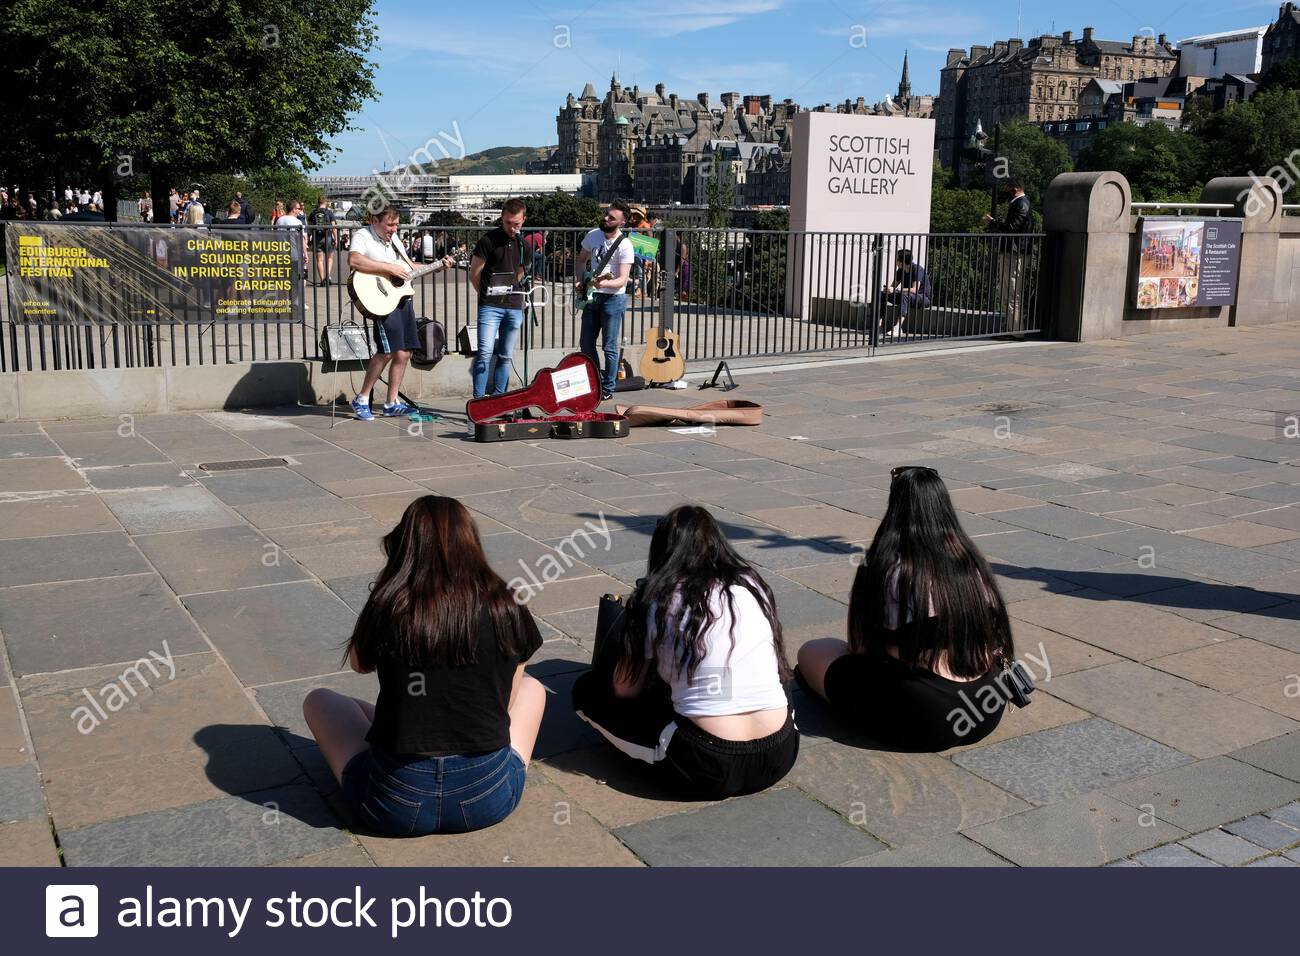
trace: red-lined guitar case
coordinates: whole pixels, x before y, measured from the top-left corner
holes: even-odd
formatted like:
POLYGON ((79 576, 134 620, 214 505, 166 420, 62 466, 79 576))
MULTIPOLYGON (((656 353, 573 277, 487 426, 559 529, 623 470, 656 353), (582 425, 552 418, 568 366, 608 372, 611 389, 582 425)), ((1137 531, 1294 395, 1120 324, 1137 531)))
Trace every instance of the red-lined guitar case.
POLYGON ((474 441, 491 442, 534 439, 622 438, 629 432, 623 415, 596 411, 600 398, 599 374, 593 361, 582 353, 570 353, 553 368, 544 368, 538 372, 529 386, 499 395, 472 399, 467 403, 466 412, 473 429, 474 441), (528 417, 516 417, 524 411, 528 417))

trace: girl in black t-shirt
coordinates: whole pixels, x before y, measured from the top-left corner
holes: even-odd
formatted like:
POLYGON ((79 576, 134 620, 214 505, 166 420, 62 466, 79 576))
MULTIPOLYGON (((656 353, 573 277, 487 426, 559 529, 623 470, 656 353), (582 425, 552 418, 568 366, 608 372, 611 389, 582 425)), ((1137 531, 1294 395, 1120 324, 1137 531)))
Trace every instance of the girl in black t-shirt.
POLYGON ((849 605, 848 642, 832 638, 808 641, 798 651, 798 677, 813 691, 828 700, 838 717, 875 739, 907 750, 938 751, 984 739, 998 724, 1011 694, 1004 684, 1003 665, 1012 661, 1013 645, 1008 615, 991 569, 961 527, 941 477, 931 468, 910 466, 894 469, 887 510, 853 585, 849 605))
POLYGON ((470 512, 455 499, 429 495, 412 502, 382 544, 387 558, 347 645, 346 658, 355 672, 377 673, 380 689, 375 705, 324 689, 313 690, 304 701, 304 715, 361 826, 393 835, 463 832, 496 824, 515 809, 522 795, 526 772, 545 705, 545 689, 523 667, 542 642, 529 610, 517 604, 503 579, 490 568, 470 512))

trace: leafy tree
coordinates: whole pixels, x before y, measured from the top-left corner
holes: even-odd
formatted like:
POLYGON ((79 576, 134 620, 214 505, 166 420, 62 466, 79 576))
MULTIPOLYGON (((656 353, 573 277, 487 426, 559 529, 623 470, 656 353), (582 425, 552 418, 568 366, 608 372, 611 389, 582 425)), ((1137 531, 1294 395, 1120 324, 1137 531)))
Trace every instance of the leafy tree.
POLYGON ((225 208, 236 192, 242 192, 263 224, 268 224, 275 201, 301 200, 309 213, 315 207, 320 193, 301 172, 291 169, 259 170, 245 176, 216 173, 205 175, 197 180, 206 211, 219 218, 224 214, 225 208))
POLYGON ((1017 175, 1021 178, 1032 208, 1041 209, 1042 195, 1053 179, 1061 173, 1071 171, 1072 167, 1067 146, 1046 134, 1040 127, 1018 118, 1002 124, 998 155, 990 164, 993 176, 1000 179, 1010 175, 1017 175))
POLYGON ((1273 175, 1279 182, 1288 203, 1300 201, 1300 155, 1296 152, 1300 143, 1300 90, 1275 87, 1255 94, 1249 102, 1231 104, 1224 110, 1211 116, 1202 130, 1203 148, 1202 181, 1219 176, 1273 175))
POLYGON ((595 228, 601 221, 602 208, 600 203, 591 198, 574 196, 558 190, 550 193, 541 193, 523 197, 527 208, 527 224, 528 228, 559 227, 576 227, 595 228))
POLYGON ((11 0, 0 23, 0 54, 19 93, 6 108, 6 135, 0 138, 0 172, 32 183, 99 176, 110 196, 115 178, 134 174, 137 159, 150 171, 154 207, 166 209, 167 187, 221 172, 316 167, 332 136, 347 128, 348 117, 375 93, 370 51, 376 37, 371 0, 112 0, 78 6, 72 23, 67 5, 57 0, 11 0))
POLYGON ((1098 134, 1079 157, 1080 170, 1120 172, 1129 181, 1135 201, 1194 201, 1201 194, 1202 142, 1192 134, 1170 129, 1162 123, 1153 122, 1142 126, 1132 123, 1114 123, 1098 134))
POLYGON ((933 233, 973 233, 983 230, 983 214, 990 212, 990 196, 987 191, 960 187, 953 173, 936 164, 933 169, 930 228, 933 233))
POLYGON ((1256 89, 1256 93, 1272 90, 1295 90, 1300 89, 1300 60, 1292 59, 1278 62, 1274 64, 1263 74, 1256 89))

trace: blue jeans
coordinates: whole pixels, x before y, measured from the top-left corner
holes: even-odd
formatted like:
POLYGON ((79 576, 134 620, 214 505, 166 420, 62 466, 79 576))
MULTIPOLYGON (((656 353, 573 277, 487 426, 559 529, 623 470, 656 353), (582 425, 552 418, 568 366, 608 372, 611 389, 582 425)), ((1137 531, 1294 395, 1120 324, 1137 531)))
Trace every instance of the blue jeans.
POLYGON ((414 836, 435 833, 461 833, 488 827, 500 822, 516 808, 524 791, 526 769, 520 756, 510 746, 491 753, 468 756, 427 757, 390 754, 370 748, 356 755, 344 768, 342 790, 360 826, 393 836, 414 836))
POLYGON ((601 365, 596 349, 596 339, 599 332, 605 360, 602 377, 602 391, 612 393, 616 380, 620 347, 620 331, 626 304, 626 296, 620 293, 609 295, 597 294, 584 309, 581 322, 580 343, 581 351, 593 360, 599 372, 601 365))
POLYGON ((477 319, 477 351, 471 366, 474 397, 481 397, 488 392, 488 375, 495 355, 496 365, 492 372, 491 394, 500 394, 508 390, 512 353, 524 320, 523 310, 498 306, 479 305, 477 319))

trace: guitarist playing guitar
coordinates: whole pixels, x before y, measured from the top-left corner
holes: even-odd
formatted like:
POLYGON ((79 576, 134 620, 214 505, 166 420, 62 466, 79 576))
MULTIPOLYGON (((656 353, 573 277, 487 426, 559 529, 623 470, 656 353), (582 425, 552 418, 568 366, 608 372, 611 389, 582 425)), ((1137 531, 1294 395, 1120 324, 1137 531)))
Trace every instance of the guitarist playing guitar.
MULTIPOLYGON (((383 370, 391 363, 388 380, 387 400, 383 407, 384 416, 406 416, 417 410, 403 402, 400 395, 401 384, 413 350, 419 345, 417 324, 411 297, 400 296, 400 304, 384 318, 372 318, 376 353, 368 362, 361 390, 350 404, 358 419, 368 421, 375 417, 370 407, 370 394, 383 370)), ((385 277, 399 284, 407 283, 414 269, 395 238, 399 222, 399 213, 394 205, 386 203, 377 211, 371 210, 368 227, 353 232, 349 248, 348 265, 355 272, 385 277)), ((444 257, 443 264, 448 267, 456 265, 450 257, 444 257)))
POLYGON ((584 237, 575 267, 575 273, 581 277, 576 284, 578 300, 591 295, 582 311, 580 345, 582 351, 601 369, 596 349, 596 340, 599 333, 605 360, 601 381, 601 401, 611 398, 614 390, 620 351, 620 331, 626 304, 626 288, 634 259, 634 252, 622 231, 630 213, 628 203, 616 199, 606 210, 600 227, 592 230, 584 237))

